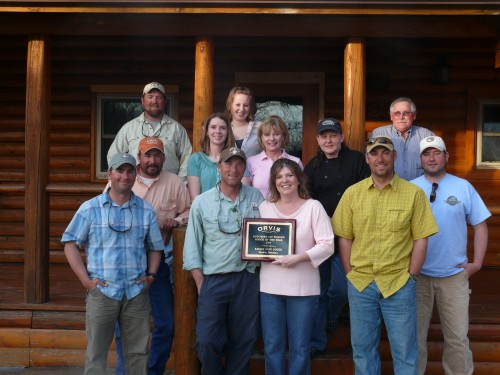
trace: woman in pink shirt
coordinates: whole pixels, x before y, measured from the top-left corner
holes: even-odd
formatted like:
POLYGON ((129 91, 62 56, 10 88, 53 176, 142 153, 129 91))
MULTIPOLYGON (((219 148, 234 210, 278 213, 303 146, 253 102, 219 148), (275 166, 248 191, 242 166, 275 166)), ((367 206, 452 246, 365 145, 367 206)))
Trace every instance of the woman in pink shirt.
POLYGON ((258 131, 258 141, 260 146, 264 151, 247 159, 247 165, 250 177, 251 185, 259 189, 266 200, 268 198, 269 190, 269 180, 271 167, 275 161, 281 158, 289 159, 295 161, 303 170, 303 165, 300 159, 288 154, 285 150, 288 146, 290 142, 290 138, 288 129, 285 123, 281 117, 273 115, 265 119, 260 125, 258 131))
POLYGON ((306 375, 310 373, 310 357, 311 335, 320 293, 320 279, 318 266, 333 254, 333 233, 329 218, 320 202, 311 199, 307 190, 306 177, 301 168, 296 162, 288 159, 279 159, 273 163, 270 172, 268 200, 262 202, 259 208, 261 218, 296 219, 296 230, 295 253, 281 257, 271 262, 262 262, 260 274, 260 302, 262 329, 264 343, 266 375, 285 375, 285 355, 288 337, 289 356, 288 373, 292 375, 306 375))

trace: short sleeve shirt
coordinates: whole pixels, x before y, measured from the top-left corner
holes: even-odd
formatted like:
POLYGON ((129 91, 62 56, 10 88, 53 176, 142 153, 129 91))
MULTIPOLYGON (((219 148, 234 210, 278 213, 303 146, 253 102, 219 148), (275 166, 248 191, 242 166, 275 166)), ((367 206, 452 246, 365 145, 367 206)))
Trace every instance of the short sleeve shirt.
POLYGON ((352 271, 346 276, 360 292, 374 280, 383 296, 387 297, 398 291, 408 280, 410 259, 414 241, 430 236, 438 231, 427 197, 421 189, 395 175, 389 184, 381 190, 376 188, 371 177, 361 181, 347 189, 340 201, 332 220, 335 235, 352 240, 351 259, 352 271))

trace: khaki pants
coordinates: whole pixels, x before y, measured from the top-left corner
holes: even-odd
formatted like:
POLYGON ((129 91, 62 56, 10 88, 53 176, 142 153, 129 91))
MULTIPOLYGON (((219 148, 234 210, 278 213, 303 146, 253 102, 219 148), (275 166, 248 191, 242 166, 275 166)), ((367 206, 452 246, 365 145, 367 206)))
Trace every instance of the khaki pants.
POLYGON ((420 375, 425 373, 427 362, 427 335, 435 301, 440 320, 441 327, 444 338, 444 342, 442 362, 445 375, 469 375, 473 373, 473 364, 472 353, 469 347, 469 340, 467 336, 469 327, 469 306, 470 292, 467 272, 463 271, 455 275, 443 278, 420 276, 417 285, 417 305, 419 356, 418 363, 420 375))
POLYGON ((146 285, 140 294, 128 301, 125 296, 121 301, 114 300, 104 295, 98 288, 94 288, 88 292, 86 306, 86 326, 87 344, 85 370, 84 375, 105 375, 108 351, 114 336, 116 320, 119 322, 125 362, 125 369, 127 374, 146 375, 148 366, 148 346, 150 330, 150 314, 149 289, 146 285))

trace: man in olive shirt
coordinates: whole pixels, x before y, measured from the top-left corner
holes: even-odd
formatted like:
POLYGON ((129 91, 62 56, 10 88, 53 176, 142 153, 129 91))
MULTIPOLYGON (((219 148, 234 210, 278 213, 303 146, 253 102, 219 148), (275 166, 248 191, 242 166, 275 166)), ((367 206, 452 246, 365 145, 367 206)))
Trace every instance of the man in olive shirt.
POLYGON ((391 140, 386 137, 375 137, 367 142, 366 159, 372 175, 347 189, 338 205, 332 220, 334 232, 339 238, 340 255, 347 275, 351 325, 351 338, 356 374, 377 375, 381 373, 379 347, 382 318, 388 334, 394 366, 394 373, 400 375, 418 375, 417 359, 418 355, 416 309, 416 280, 426 256, 427 237, 436 233, 438 229, 424 192, 412 184, 398 177, 394 170, 394 165, 397 155, 391 140))

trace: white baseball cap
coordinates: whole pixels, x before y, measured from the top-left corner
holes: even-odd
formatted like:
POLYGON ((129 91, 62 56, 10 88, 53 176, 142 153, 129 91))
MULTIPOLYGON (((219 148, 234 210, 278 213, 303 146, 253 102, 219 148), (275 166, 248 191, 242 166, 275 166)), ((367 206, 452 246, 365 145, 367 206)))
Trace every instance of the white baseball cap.
POLYGON ((430 136, 425 138, 420 141, 420 154, 421 154, 428 148, 435 148, 442 152, 446 152, 446 147, 444 142, 442 138, 438 136, 430 136))
POLYGON ((157 82, 151 82, 146 85, 143 90, 143 95, 144 95, 150 92, 151 90, 156 89, 163 93, 165 96, 165 89, 163 85, 157 82))

